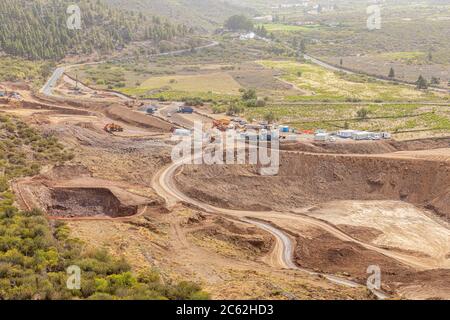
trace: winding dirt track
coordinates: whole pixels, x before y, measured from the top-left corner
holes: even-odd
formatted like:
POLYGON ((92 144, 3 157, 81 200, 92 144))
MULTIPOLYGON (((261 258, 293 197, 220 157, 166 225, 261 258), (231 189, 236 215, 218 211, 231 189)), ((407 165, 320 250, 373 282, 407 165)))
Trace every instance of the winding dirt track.
MULTIPOLYGON (((296 219, 315 220, 313 219, 287 213, 267 212, 259 212, 232 210, 215 207, 191 198, 180 191, 176 186, 173 178, 179 168, 187 163, 185 158, 162 169, 154 176, 152 186, 159 195, 165 199, 169 207, 176 205, 180 201, 193 205, 211 214, 217 214, 236 219, 253 225, 268 232, 273 235, 276 241, 273 249, 271 253, 267 258, 267 262, 274 267, 279 268, 292 269, 302 271, 312 275, 318 275, 323 277, 334 283, 350 287, 361 287, 361 285, 353 281, 332 275, 318 273, 303 269, 298 267, 293 259, 293 253, 295 245, 295 239, 283 231, 270 224, 263 221, 265 215, 275 215, 284 216, 289 215, 296 219)), ((347 235, 343 236, 341 231, 334 230, 333 227, 323 222, 317 221, 316 225, 325 229, 342 238, 343 237, 351 241, 359 242, 347 235)), ((371 290, 379 299, 386 299, 390 297, 387 294, 378 290, 371 290)), ((383 250, 366 244, 360 244, 371 247, 371 249, 378 251, 383 250)), ((402 259, 409 263, 408 259, 402 259)))

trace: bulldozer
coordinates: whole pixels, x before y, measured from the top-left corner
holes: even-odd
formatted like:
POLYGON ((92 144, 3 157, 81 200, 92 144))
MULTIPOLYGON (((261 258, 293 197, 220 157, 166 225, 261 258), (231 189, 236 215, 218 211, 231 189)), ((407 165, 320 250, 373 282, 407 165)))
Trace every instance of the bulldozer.
POLYGON ((116 124, 112 123, 105 125, 104 130, 109 133, 119 132, 123 132, 125 130, 122 127, 116 124))
POLYGON ((221 131, 226 131, 228 128, 231 122, 230 120, 226 119, 221 119, 219 120, 214 120, 213 123, 213 129, 216 128, 221 131))
POLYGON ((133 100, 126 101, 125 105, 129 108, 141 107, 145 105, 145 103, 141 101, 135 99, 133 100))

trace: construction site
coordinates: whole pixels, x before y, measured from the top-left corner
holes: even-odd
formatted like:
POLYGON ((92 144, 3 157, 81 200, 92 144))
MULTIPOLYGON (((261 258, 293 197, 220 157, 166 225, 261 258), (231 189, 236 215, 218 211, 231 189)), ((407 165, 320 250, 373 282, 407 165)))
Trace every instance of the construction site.
POLYGON ((185 107, 179 102, 136 101, 128 97, 91 89, 74 83, 68 76, 63 76, 38 94, 25 86, 4 84, 22 98, 0 97, 0 112, 13 115, 49 135, 53 135, 76 154, 70 162, 43 169, 39 175, 14 181, 13 188, 19 205, 23 210, 42 209, 50 220, 64 220, 69 226, 73 237, 81 239, 91 246, 104 245, 116 256, 125 256, 136 270, 150 265, 169 278, 183 277, 198 281, 217 299, 450 299, 450 137, 400 141, 393 139, 370 141, 318 141, 314 139, 281 139, 280 144, 280 169, 276 176, 262 176, 255 165, 195 165, 172 162, 173 134, 190 134, 196 121, 202 122, 207 130, 214 128, 225 132, 231 123, 239 123, 230 118, 214 114, 206 107, 185 107), (366 289, 367 267, 378 265, 382 273, 382 287, 376 292, 366 289), (151 113, 141 108, 146 105, 155 106, 151 113))

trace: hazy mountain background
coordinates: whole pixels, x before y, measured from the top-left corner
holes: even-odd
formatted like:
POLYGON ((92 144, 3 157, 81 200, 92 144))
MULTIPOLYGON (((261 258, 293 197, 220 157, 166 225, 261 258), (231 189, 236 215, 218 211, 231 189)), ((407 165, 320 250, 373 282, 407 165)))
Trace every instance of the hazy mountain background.
POLYGON ((239 1, 203 0, 104 0, 109 4, 125 9, 132 10, 136 10, 146 15, 154 15, 166 17, 175 22, 190 25, 202 30, 212 30, 222 24, 229 16, 241 13, 249 15, 253 15, 258 12, 254 9, 250 9, 248 0, 244 5, 239 5, 239 1))

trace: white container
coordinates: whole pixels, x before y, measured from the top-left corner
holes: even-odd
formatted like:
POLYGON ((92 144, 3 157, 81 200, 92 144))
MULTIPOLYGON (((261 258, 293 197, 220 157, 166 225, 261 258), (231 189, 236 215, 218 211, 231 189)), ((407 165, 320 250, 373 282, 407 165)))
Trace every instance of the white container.
POLYGON ((353 130, 339 130, 337 134, 339 137, 347 139, 348 138, 352 138, 352 135, 357 131, 353 130))
POLYGON ((314 138, 315 141, 327 141, 329 137, 330 136, 326 133, 317 133, 314 138))
POLYGON ((191 135, 191 131, 186 129, 175 129, 174 133, 172 133, 176 136, 182 136, 186 137, 191 135))
POLYGON ((368 132, 362 131, 358 131, 360 132, 354 132, 352 135, 352 139, 357 140, 369 140, 370 138, 370 133, 368 132))

